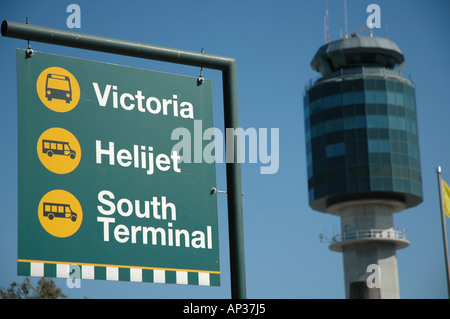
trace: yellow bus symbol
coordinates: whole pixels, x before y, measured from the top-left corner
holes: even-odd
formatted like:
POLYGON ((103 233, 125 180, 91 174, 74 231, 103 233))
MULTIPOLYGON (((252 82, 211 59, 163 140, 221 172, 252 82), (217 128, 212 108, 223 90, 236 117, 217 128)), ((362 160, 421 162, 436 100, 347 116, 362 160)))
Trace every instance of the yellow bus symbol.
POLYGON ((69 204, 54 203, 48 202, 44 202, 43 205, 43 215, 44 217, 48 217, 49 220, 53 220, 55 218, 67 218, 74 222, 77 220, 77 213, 73 212, 69 204))
POLYGON ((45 153, 51 158, 54 154, 59 155, 68 156, 72 159, 75 159, 76 155, 76 153, 70 146, 68 142, 61 141, 47 140, 43 139, 42 142, 42 152, 45 153))
POLYGON ((83 217, 82 207, 78 200, 74 195, 67 191, 58 189, 49 192, 44 195, 41 200, 38 207, 38 217, 42 226, 47 232, 53 236, 63 238, 71 236, 77 232, 81 225, 83 217))
POLYGON ((70 72, 63 68, 57 67, 50 67, 41 72, 37 80, 36 85, 37 93, 42 103, 48 108, 56 112, 67 112, 75 108, 79 101, 80 97, 80 88, 77 80, 70 72))
POLYGON ((75 136, 70 132, 62 128, 54 127, 43 132, 39 138, 37 144, 37 152, 39 159, 44 166, 50 171, 57 174, 66 174, 72 172, 78 165, 81 159, 81 147, 75 136))
POLYGON ((69 76, 55 74, 49 73, 47 76, 46 85, 45 87, 46 95, 45 95, 48 101, 52 101, 54 99, 58 99, 63 100, 67 103, 70 103, 72 100, 72 93, 71 84, 69 76))

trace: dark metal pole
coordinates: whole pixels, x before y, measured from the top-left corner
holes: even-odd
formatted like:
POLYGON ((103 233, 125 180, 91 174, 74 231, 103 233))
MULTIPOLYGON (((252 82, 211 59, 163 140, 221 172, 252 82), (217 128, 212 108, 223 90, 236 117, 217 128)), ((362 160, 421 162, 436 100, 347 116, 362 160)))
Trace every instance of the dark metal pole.
MULTIPOLYGON (((234 138, 236 131, 232 135, 226 133, 226 152, 232 152, 232 158, 227 154, 226 172, 227 176, 228 208, 235 212, 234 214, 229 214, 229 238, 230 254, 231 288, 233 298, 240 299, 246 299, 246 287, 244 245, 243 215, 242 200, 241 174, 240 161, 238 157, 238 151, 239 143, 229 140, 230 135, 234 138), (227 149, 230 142, 232 141, 233 149, 227 149), (229 159, 233 160, 229 163, 229 159)), ((224 96, 224 104, 231 105, 237 105, 238 96, 237 95, 237 86, 236 65, 234 64, 229 68, 222 72, 224 96)), ((238 112, 237 108, 228 107, 224 109, 224 113, 225 127, 226 131, 230 129, 238 128, 239 125, 238 112)))
MULTIPOLYGON (((236 59, 232 58, 198 52, 176 49, 124 40, 69 31, 3 20, 1 27, 1 35, 8 37, 84 49, 122 55, 154 60, 221 70, 223 80, 224 116, 225 128, 235 129, 239 127, 238 112, 236 59)), ((236 299, 246 299, 246 293, 243 222, 241 171, 240 164, 237 159, 238 149, 238 144, 234 143, 233 150, 233 163, 226 163, 229 232, 230 252, 231 286, 231 298, 236 299)), ((237 129, 235 134, 239 139, 239 133, 237 129)))
POLYGON ((3 36, 58 45, 122 55, 154 60, 221 70, 225 70, 235 63, 235 59, 222 56, 165 47, 137 42, 93 35, 28 24, 4 20, 1 26, 1 32, 3 36))
POLYGON ((439 165, 436 169, 436 171, 438 179, 439 195, 440 200, 441 220, 443 236, 444 252, 445 255, 446 269, 447 284, 448 294, 449 300, 450 298, 450 276, 449 259, 447 243, 446 225, 445 221, 444 210, 445 212, 444 204, 443 187, 441 175, 441 168, 439 165))

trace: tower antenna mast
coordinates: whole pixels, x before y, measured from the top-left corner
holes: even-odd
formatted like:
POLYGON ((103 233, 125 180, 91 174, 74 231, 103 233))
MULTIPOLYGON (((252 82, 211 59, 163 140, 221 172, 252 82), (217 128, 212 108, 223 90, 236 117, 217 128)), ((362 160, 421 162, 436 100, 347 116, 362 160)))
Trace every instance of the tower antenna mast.
POLYGON ((344 11, 345 27, 345 38, 348 38, 348 31, 347 14, 347 4, 346 0, 344 0, 344 11))
POLYGON ((329 26, 328 9, 328 0, 326 0, 326 41, 327 43, 330 42, 329 30, 329 26))

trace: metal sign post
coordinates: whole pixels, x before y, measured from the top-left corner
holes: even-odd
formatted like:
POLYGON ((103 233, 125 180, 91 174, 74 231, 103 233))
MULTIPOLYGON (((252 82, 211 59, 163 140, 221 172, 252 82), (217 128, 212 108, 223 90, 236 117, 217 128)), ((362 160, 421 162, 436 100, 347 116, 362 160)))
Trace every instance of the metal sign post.
MULTIPOLYGON (((3 20, 1 27, 2 36, 8 37, 96 51, 161 61, 214 69, 222 71, 224 107, 224 119, 225 129, 229 128, 234 129, 239 127, 238 111, 237 78, 236 60, 232 58, 147 44, 56 29, 28 24, 3 20)), ((230 256, 231 288, 231 298, 236 299, 246 299, 245 262, 243 224, 241 170, 239 161, 237 157, 238 152, 237 147, 238 143, 233 143, 232 157, 228 152, 232 151, 226 148, 226 153, 227 162, 226 166, 230 256)), ((31 50, 27 55, 33 55, 31 50)), ((235 134, 236 138, 239 139, 239 135, 235 134)))

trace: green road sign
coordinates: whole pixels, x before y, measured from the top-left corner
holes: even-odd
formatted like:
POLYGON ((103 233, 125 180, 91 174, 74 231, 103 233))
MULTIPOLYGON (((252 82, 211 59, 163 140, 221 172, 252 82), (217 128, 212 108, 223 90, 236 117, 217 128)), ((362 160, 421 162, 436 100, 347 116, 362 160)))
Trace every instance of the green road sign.
POLYGON ((194 131, 194 121, 200 120, 204 129, 213 127, 211 82, 207 80, 200 86, 195 78, 40 53, 27 58, 25 50, 17 50, 19 190, 18 199, 18 275, 68 278, 97 279, 219 286, 220 282, 217 199, 210 189, 216 186, 215 163, 185 163, 172 147, 179 141, 171 139, 172 131, 179 127, 194 131))

